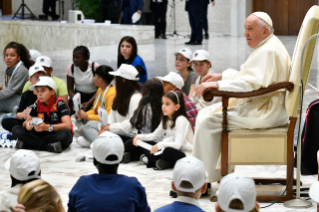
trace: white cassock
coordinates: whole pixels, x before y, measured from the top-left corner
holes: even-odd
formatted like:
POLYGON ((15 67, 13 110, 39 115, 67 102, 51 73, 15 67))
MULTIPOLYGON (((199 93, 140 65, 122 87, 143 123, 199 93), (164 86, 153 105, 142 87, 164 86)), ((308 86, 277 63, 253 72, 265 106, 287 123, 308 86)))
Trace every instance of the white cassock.
MULTIPOLYGON (((289 70, 291 61, 288 53, 286 49, 279 39, 274 35, 270 35, 259 43, 243 65, 242 64, 239 71, 227 70, 222 73, 222 80, 218 82, 219 90, 225 91, 246 92, 256 90, 279 82, 288 81, 289 70)), ((281 90, 276 92, 258 97, 243 99, 230 99, 227 118, 228 122, 228 129, 230 130, 243 128, 248 129, 267 128, 286 125, 289 118, 284 106, 285 96, 285 90, 281 90)), ((220 170, 215 169, 220 154, 221 148, 222 116, 221 107, 221 101, 200 111, 196 119, 196 123, 194 144, 193 155, 204 162, 206 170, 208 174, 207 182, 214 182, 221 179, 221 175, 220 170)))

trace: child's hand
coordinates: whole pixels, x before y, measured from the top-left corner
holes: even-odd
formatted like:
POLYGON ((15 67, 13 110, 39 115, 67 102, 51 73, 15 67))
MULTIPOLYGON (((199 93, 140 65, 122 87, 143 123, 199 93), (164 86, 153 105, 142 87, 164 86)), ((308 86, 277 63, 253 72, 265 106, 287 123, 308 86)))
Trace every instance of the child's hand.
POLYGON ((31 108, 28 107, 22 112, 25 119, 28 117, 31 111, 31 108))
POLYGON ((83 103, 82 103, 81 107, 82 105, 81 109, 82 107, 82 110, 87 111, 88 107, 89 107, 89 103, 87 102, 83 103))
POLYGON ((26 209, 24 205, 20 204, 16 205, 14 208, 10 207, 10 209, 14 212, 25 212, 25 208, 26 209))
POLYGON ((110 125, 109 123, 108 126, 101 126, 101 128, 99 132, 98 131, 98 136, 104 132, 107 131, 111 130, 109 129, 110 125))
POLYGON ((25 128, 29 131, 30 131, 34 128, 30 126, 30 121, 25 121, 23 125, 24 125, 25 128))
POLYGON ((136 136, 133 140, 133 145, 138 146, 137 142, 139 141, 137 140, 141 140, 139 136, 136 136))
POLYGON ((34 127, 35 131, 40 132, 44 131, 48 131, 49 127, 47 123, 46 125, 43 121, 40 125, 34 125, 34 127))
POLYGON ((155 145, 151 148, 150 153, 152 154, 156 153, 159 149, 157 145, 155 145))
POLYGON ((83 110, 82 110, 78 111, 78 113, 79 117, 83 120, 87 120, 88 118, 88 114, 83 110))

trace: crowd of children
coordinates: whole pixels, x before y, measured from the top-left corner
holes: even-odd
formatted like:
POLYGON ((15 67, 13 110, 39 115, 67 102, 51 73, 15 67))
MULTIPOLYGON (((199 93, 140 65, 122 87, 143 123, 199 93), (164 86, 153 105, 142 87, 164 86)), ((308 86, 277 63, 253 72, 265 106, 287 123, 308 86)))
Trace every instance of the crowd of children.
MULTIPOLYGON (((205 168, 202 162, 191 156, 194 142, 193 137, 198 110, 211 105, 201 97, 195 97, 194 90, 211 71, 210 54, 204 50, 198 50, 193 53, 188 49, 184 48, 174 54, 176 58, 175 62, 176 72, 169 72, 166 76, 149 79, 145 63, 138 53, 136 41, 133 37, 127 36, 121 39, 118 48, 118 70, 114 71, 111 67, 90 61, 90 50, 84 46, 77 46, 73 52, 73 63, 67 68, 66 82, 52 75, 54 65, 51 59, 34 50, 29 52, 22 44, 11 42, 4 48, 4 59, 7 66, 5 74, 5 88, 0 87, 0 113, 10 113, 2 116, 1 120, 2 127, 8 131, 7 138, 17 140, 16 145, 17 151, 8 163, 12 181, 12 187, 3 197, 0 204, 0 209, 18 211, 64 211, 60 197, 52 186, 43 180, 38 180, 41 176, 39 158, 29 149, 60 153, 70 145, 74 139, 81 147, 92 148, 94 164, 100 173, 81 177, 70 192, 69 196, 68 211, 102 211, 106 208, 110 211, 150 211, 145 190, 136 178, 118 174, 119 164, 140 160, 149 168, 160 170, 174 168, 172 187, 178 197, 176 202, 158 209, 155 211, 202 211, 197 201, 202 194, 207 192, 206 175, 205 168), (72 99, 78 94, 81 98, 81 108, 77 111, 72 99), (35 195, 32 187, 39 187, 35 195), (22 166, 23 161, 28 166, 22 166)), ((255 202, 254 193, 248 203, 236 200, 234 209, 239 205, 251 212, 251 201, 255 202)), ((227 211, 232 202, 221 202, 216 207, 217 211, 227 211)), ((223 195, 222 184, 228 178, 224 178, 221 184, 219 197, 223 195)), ((243 183, 246 178, 238 176, 233 179, 243 178, 243 183)))

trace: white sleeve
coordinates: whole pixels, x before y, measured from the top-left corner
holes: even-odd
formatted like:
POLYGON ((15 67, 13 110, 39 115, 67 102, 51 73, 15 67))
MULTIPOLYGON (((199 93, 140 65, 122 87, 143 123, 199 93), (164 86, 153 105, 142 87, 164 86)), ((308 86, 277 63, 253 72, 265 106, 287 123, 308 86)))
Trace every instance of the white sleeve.
POLYGON ((119 135, 127 134, 131 133, 133 130, 132 126, 130 122, 130 119, 128 119, 119 123, 115 123, 111 124, 109 130, 110 128, 110 131, 116 134, 121 134, 119 135))
POLYGON ((183 144, 186 140, 187 133, 190 126, 190 122, 184 117, 183 116, 179 116, 176 120, 175 127, 176 131, 175 129, 174 141, 172 142, 170 138, 165 139, 157 144, 158 148, 161 149, 168 147, 174 148, 175 149, 180 150, 183 144))
POLYGON ((234 69, 229 68, 222 72, 222 80, 228 80, 235 79, 235 78, 238 73, 238 71, 234 69))
POLYGON ((162 126, 162 122, 161 122, 154 132, 149 134, 139 134, 136 136, 138 136, 142 139, 140 140, 147 141, 157 141, 161 139, 164 135, 166 131, 162 126))
POLYGON ((116 120, 116 116, 115 118, 116 110, 115 112, 112 108, 108 117, 108 124, 116 123, 117 121, 116 120))
POLYGON ((235 79, 237 80, 226 80, 218 81, 218 86, 219 86, 218 90, 222 91, 237 92, 248 92, 253 90, 253 88, 251 84, 246 82, 246 81, 239 79, 235 79))
POLYGON ((130 117, 133 117, 135 111, 138 107, 140 101, 142 97, 143 96, 139 93, 135 94, 131 97, 129 108, 128 115, 128 117, 132 118, 130 117))

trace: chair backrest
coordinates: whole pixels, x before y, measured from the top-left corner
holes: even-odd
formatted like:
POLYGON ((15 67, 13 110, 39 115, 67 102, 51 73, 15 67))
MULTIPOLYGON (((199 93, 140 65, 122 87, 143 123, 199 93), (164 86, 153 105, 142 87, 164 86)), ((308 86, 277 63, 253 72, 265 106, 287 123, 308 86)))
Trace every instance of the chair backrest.
MULTIPOLYGON (((289 81, 294 83, 294 90, 291 92, 287 92, 285 102, 285 106, 289 116, 292 117, 297 117, 297 112, 299 105, 299 90, 301 85, 300 80, 300 70, 302 51, 307 40, 313 35, 318 33, 319 29, 319 6, 312 6, 307 13, 303 21, 297 40, 295 47, 290 69, 289 74, 289 81)), ((317 38, 315 38, 309 42, 305 50, 303 60, 303 71, 302 76, 304 88, 303 86, 303 92, 304 94, 307 83, 313 57, 313 54, 315 49, 317 38)))

